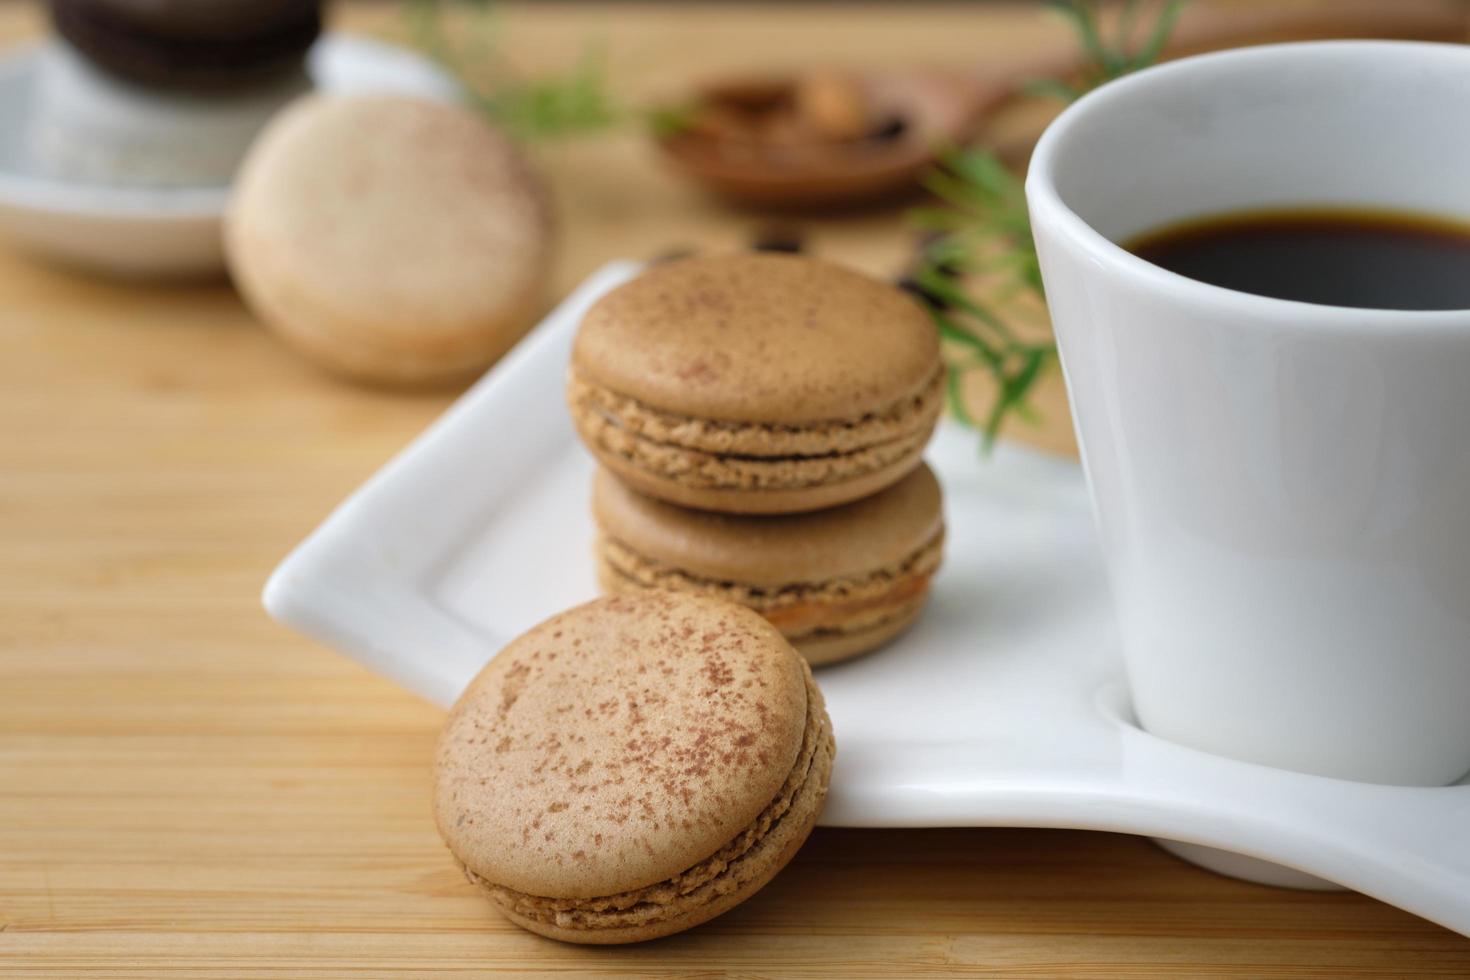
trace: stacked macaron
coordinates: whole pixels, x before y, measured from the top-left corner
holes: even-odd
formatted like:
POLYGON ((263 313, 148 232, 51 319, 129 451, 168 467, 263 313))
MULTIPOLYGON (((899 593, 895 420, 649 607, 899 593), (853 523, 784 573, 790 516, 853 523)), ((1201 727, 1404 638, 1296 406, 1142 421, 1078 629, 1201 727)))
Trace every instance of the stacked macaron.
POLYGON ((802 256, 758 253, 679 260, 656 266, 601 299, 585 316, 576 339, 568 381, 568 401, 578 434, 602 464, 594 492, 600 581, 612 593, 670 590, 734 600, 766 616, 813 664, 832 663, 876 648, 916 619, 940 559, 943 532, 940 487, 921 459, 941 409, 943 377, 936 334, 927 316, 905 293, 858 273, 802 256))
POLYGON ((227 183, 254 136, 279 107, 310 87, 304 58, 322 25, 318 0, 50 0, 52 18, 61 42, 43 49, 30 132, 32 153, 48 173, 64 179, 128 186, 219 186, 227 183))
POLYGON ((836 748, 831 723, 809 667, 870 651, 917 617, 940 559, 943 531, 939 484, 921 458, 940 411, 941 368, 935 334, 925 314, 903 293, 853 272, 796 255, 757 253, 662 263, 601 299, 581 323, 570 366, 568 398, 577 430, 603 465, 593 481, 600 579, 610 595, 553 617, 512 642, 487 665, 452 710, 439 744, 434 811, 441 834, 466 875, 509 920, 535 933, 576 943, 624 943, 664 936, 710 920, 751 896, 791 860, 821 816, 836 748))

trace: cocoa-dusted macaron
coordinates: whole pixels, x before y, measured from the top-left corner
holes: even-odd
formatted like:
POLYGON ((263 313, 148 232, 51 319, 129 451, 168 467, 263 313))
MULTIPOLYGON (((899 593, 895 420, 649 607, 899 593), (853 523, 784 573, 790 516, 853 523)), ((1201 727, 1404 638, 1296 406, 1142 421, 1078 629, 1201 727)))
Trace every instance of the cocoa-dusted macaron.
POLYGON ((234 279, 255 312, 291 346, 328 370, 354 379, 380 384, 423 385, 464 381, 483 371, 532 325, 544 299, 552 252, 549 206, 544 186, 509 139, 471 110, 405 95, 312 95, 287 109, 264 130, 241 167, 225 224, 226 252, 234 279))
POLYGON ((940 486, 929 467, 922 466, 880 493, 849 504, 810 513, 786 515, 728 515, 682 508, 641 494, 602 469, 594 479, 593 510, 599 529, 597 548, 600 581, 605 592, 629 595, 658 589, 723 598, 748 606, 771 621, 812 665, 830 664, 877 648, 914 622, 928 598, 930 580, 940 564, 944 531, 940 486))
POLYGON ((917 466, 940 411, 942 374, 936 330, 920 307, 905 293, 854 271, 799 255, 751 253, 686 259, 658 265, 605 296, 586 314, 574 344, 567 396, 576 428, 593 453, 624 480, 645 493, 688 507, 736 513, 786 513, 819 509, 862 498, 895 482, 917 466))
POLYGON ((713 918, 750 897, 789 861, 814 827, 826 796, 834 748, 830 722, 808 667, 774 628, 746 608, 708 598, 658 593, 598 600, 554 616, 511 643, 492 660, 455 704, 440 738, 435 774, 435 814, 440 833, 467 875, 511 922, 548 937, 578 943, 627 943, 669 935, 713 918))

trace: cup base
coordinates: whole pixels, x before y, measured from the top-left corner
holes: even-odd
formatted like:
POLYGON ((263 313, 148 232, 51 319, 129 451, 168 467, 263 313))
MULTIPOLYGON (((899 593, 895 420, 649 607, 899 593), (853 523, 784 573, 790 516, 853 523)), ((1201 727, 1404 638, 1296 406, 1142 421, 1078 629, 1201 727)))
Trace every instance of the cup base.
POLYGON ((1343 886, 1291 868, 1227 851, 1200 845, 1152 837, 1154 843, 1168 853, 1189 863, 1228 877, 1278 887, 1304 890, 1335 891, 1346 890, 1343 886))

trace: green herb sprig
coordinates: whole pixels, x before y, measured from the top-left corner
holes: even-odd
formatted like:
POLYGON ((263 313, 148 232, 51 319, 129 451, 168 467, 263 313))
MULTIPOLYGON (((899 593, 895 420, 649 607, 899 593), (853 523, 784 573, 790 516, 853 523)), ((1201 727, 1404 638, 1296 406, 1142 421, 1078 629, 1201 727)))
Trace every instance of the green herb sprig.
MULTIPOLYGON (((1021 180, 990 150, 975 148, 944 154, 939 167, 926 176, 925 185, 944 205, 911 211, 911 223, 930 234, 910 281, 928 309, 947 349, 949 407, 957 420, 982 432, 982 449, 988 452, 1008 418, 1036 419, 1027 397, 1056 357, 1055 343, 1027 341, 992 304, 1026 292, 1044 301, 1044 290, 1021 180), (996 384, 995 398, 983 418, 976 418, 963 398, 965 376, 976 370, 988 373, 996 384), (989 300, 965 286, 979 278, 992 286, 989 300)), ((1076 83, 1052 78, 1027 84, 1025 92, 1072 100, 1100 84, 1156 62, 1177 20, 1184 0, 1170 0, 1158 5, 1142 44, 1132 45, 1143 3, 1125 0, 1112 39, 1105 39, 1096 0, 1055 0, 1051 4, 1074 29, 1083 55, 1076 83)))
POLYGON ((993 307, 963 287, 962 282, 981 276, 996 284, 996 296, 1002 300, 1024 290, 1042 294, 1040 273, 1021 181, 990 152, 975 150, 946 154, 943 166, 926 176, 925 184, 947 207, 919 209, 910 214, 911 222, 933 235, 912 278, 945 342, 960 353, 949 357, 948 387, 950 412, 964 424, 981 429, 986 449, 992 444, 1006 418, 1012 414, 1030 415, 1025 397, 1055 355, 1055 344, 1024 341, 993 307), (997 380, 996 396, 984 419, 973 418, 963 396, 963 378, 972 370, 986 370, 997 380))
POLYGON ((497 53, 498 20, 494 0, 413 0, 409 8, 410 32, 416 44, 456 77, 472 104, 517 139, 530 142, 603 130, 621 122, 629 113, 610 95, 601 48, 589 48, 566 73, 530 79, 515 73, 497 53), (461 38, 450 40, 444 25, 444 8, 450 6, 467 10, 468 25, 461 38))
POLYGON ((1052 96, 1065 101, 1072 101, 1094 88, 1157 62, 1176 24, 1186 0, 1170 0, 1158 5, 1142 43, 1135 44, 1140 13, 1147 5, 1136 0, 1124 0, 1111 38, 1107 37, 1099 17, 1099 4, 1094 0, 1048 0, 1048 5, 1072 26, 1082 50, 1083 61, 1075 83, 1059 79, 1038 79, 1025 86, 1031 94, 1052 96))

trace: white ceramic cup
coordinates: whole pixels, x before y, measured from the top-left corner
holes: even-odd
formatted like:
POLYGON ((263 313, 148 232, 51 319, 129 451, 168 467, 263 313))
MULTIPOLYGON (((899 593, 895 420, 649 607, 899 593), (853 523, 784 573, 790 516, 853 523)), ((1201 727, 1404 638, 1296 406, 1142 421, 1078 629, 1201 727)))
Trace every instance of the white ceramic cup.
POLYGON ((1248 48, 1181 60, 1113 82, 1073 104, 1050 126, 1034 152, 1026 187, 1045 284, 1113 588, 1136 717, 1154 735, 1217 754, 1283 768, 1360 781, 1421 785, 1453 783, 1470 769, 1470 311, 1414 312, 1330 307, 1259 297, 1196 282, 1140 260, 1116 243, 1181 220, 1244 209, 1330 205, 1407 209, 1470 221, 1470 47, 1396 42, 1322 42, 1248 48))

